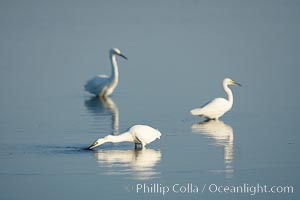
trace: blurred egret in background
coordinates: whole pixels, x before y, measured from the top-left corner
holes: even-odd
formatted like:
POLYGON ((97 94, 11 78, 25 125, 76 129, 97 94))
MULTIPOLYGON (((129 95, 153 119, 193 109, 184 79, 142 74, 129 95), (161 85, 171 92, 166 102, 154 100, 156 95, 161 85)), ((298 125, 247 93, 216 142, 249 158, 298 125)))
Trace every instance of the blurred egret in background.
POLYGON ((86 91, 87 91, 97 96, 105 97, 111 95, 118 84, 118 80, 119 76, 118 67, 117 63, 116 58, 117 55, 122 57, 127 60, 127 57, 123 55, 119 49, 115 48, 114 48, 112 49, 111 49, 109 54, 111 63, 111 74, 110 76, 104 75, 98 75, 87 82, 84 87, 86 91))

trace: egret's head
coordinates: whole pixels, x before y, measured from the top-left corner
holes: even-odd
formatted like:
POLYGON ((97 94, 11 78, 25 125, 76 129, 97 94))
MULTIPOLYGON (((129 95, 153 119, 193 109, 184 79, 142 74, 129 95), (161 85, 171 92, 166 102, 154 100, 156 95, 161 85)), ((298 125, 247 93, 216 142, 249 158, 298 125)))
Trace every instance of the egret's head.
POLYGON ((98 139, 91 144, 88 148, 88 149, 92 149, 98 146, 102 145, 102 144, 107 142, 108 136, 106 136, 106 137, 98 139))
POLYGON ((233 85, 242 86, 240 83, 236 82, 229 78, 225 78, 223 81, 223 84, 226 85, 233 85))
POLYGON ((127 60, 128 58, 122 54, 120 50, 117 48, 112 48, 110 51, 111 54, 114 54, 122 57, 127 60))

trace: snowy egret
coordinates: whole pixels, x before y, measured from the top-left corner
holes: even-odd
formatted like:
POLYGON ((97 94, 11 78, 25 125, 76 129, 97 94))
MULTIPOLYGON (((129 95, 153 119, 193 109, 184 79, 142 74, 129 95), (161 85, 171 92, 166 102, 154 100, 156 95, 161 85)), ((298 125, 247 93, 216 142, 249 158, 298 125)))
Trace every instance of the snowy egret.
POLYGON ((115 48, 114 48, 112 49, 111 49, 109 54, 111 62, 111 74, 110 76, 104 75, 99 75, 93 78, 87 82, 85 86, 85 90, 97 96, 105 96, 103 97, 109 96, 113 92, 116 87, 118 83, 118 79, 119 75, 117 62, 116 59, 116 55, 123 57, 125 59, 127 59, 127 57, 123 55, 119 49, 115 48))
POLYGON ((134 142, 135 144, 135 148, 143 148, 148 144, 152 142, 157 139, 160 139, 161 134, 158 130, 146 125, 134 125, 125 132, 119 135, 109 135, 103 138, 100 138, 95 141, 92 145, 88 147, 88 149, 92 149, 98 146, 108 142, 114 143, 125 142, 134 142))
POLYGON ((217 119, 224 115, 224 114, 232 108, 233 102, 233 95, 231 89, 227 86, 230 85, 236 85, 240 86, 242 85, 238 83, 229 78, 225 78, 223 81, 223 87, 226 93, 227 93, 228 99, 222 98, 216 98, 203 105, 201 108, 197 108, 190 111, 192 115, 201 116, 210 119, 217 119))

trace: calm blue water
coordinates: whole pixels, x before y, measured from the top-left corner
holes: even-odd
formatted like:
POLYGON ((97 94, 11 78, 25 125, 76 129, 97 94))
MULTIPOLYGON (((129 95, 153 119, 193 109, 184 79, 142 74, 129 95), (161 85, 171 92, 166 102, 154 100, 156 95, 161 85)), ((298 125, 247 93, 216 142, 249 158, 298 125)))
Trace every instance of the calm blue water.
POLYGON ((298 155, 300 138, 298 128, 300 92, 298 85, 300 54, 300 3, 296 1, 153 1, 131 1, 0 1, 0 8, 0 169, 0 199, 128 199, 132 198, 149 199, 216 199, 299 199, 300 159, 298 155), (149 145, 146 151, 135 151, 131 143, 106 144, 93 151, 83 150, 95 139, 112 133, 118 134, 135 124, 148 124, 159 129, 163 134, 161 139, 149 145), (129 60, 118 59, 120 74, 120 83, 111 98, 106 101, 93 98, 82 89, 85 81, 97 74, 110 74, 108 52, 111 47, 119 47, 129 60), (201 105, 214 97, 225 96, 221 84, 224 77, 230 77, 244 85, 240 88, 233 86, 234 108, 217 122, 204 122, 201 118, 190 116, 189 110, 201 105), (270 186, 293 186, 294 194, 280 193, 260 193, 253 195, 253 187, 258 184, 270 186), (210 192, 214 186, 248 186, 248 192, 243 194, 210 192), (186 193, 170 191, 163 196, 162 189, 171 188, 176 184, 186 189, 186 193), (188 187, 199 187, 199 192, 189 192, 188 187), (148 186, 145 192, 137 187, 148 186), (154 191, 155 185, 162 190, 154 191))

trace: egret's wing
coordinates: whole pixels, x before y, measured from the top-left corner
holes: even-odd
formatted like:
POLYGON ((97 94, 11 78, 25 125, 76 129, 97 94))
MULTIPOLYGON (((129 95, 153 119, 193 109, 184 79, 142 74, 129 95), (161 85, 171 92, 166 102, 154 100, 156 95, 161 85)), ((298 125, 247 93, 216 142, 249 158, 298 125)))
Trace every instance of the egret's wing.
POLYGON ((210 115, 217 115, 219 113, 223 112, 227 109, 228 103, 228 101, 226 99, 222 98, 217 98, 213 100, 212 101, 202 108, 205 115, 207 113, 208 117, 210 115))
POLYGON ((98 75, 88 81, 85 85, 85 90, 93 94, 98 95, 101 91, 106 85, 109 79, 109 77, 105 75, 98 75))
POLYGON ((134 132, 136 138, 140 141, 145 144, 151 143, 153 141, 158 138, 160 138, 161 134, 159 131, 151 127, 144 125, 137 125, 133 127, 129 130, 132 132, 134 132))
POLYGON ((202 115, 203 108, 211 103, 213 100, 211 100, 209 101, 203 105, 199 108, 192 109, 191 111, 190 111, 192 115, 202 115))
POLYGON ((109 76, 107 75, 102 75, 104 74, 100 75, 102 74, 98 75, 95 77, 104 78, 102 79, 109 78, 109 76))
POLYGON ((199 108, 198 108, 191 110, 191 113, 194 115, 213 115, 220 112, 220 110, 224 110, 225 106, 226 108, 228 103, 226 99, 222 98, 217 98, 215 99, 210 101, 205 104, 199 108))
POLYGON ((222 106, 227 103, 227 100, 223 98, 216 98, 210 101, 204 105, 203 104, 202 108, 206 107, 208 108, 213 107, 217 107, 222 106))
POLYGON ((155 135, 149 134, 146 132, 137 132, 135 135, 137 139, 143 143, 143 144, 147 144, 150 143, 156 139, 158 137, 155 135))
POLYGON ((208 105, 214 101, 215 100, 211 100, 201 106, 200 108, 202 108, 208 105))

